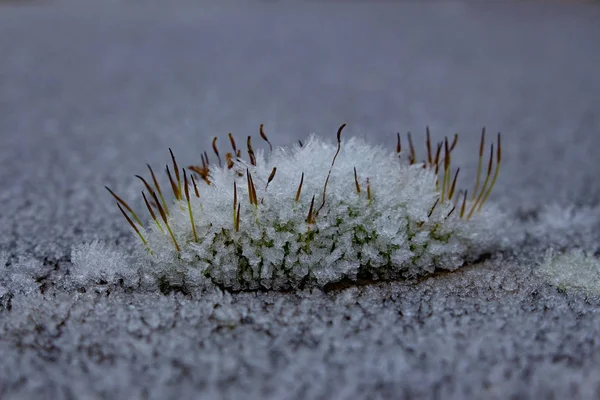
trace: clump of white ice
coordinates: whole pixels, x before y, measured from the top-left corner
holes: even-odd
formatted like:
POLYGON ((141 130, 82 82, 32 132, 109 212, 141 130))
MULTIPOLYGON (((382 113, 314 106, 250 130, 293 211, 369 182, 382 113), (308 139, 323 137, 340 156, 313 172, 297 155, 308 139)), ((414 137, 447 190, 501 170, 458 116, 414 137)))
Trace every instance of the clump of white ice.
MULTIPOLYGON (((328 174, 338 145, 326 142, 313 135, 303 146, 274 149, 267 159, 261 151, 257 151, 255 164, 236 159, 233 168, 210 166, 210 185, 199 185, 199 198, 189 182, 190 206, 197 237, 195 241, 187 200, 183 195, 169 207, 168 224, 181 251, 177 250, 165 224, 156 210, 157 220, 141 231, 152 254, 145 252, 151 270, 163 280, 195 285, 210 282, 236 290, 264 288, 271 289, 295 288, 305 285, 321 285, 346 279, 354 280, 362 276, 377 279, 426 274, 438 268, 453 270, 497 246, 501 241, 500 227, 502 218, 498 211, 487 207, 466 218, 475 203, 468 196, 464 212, 457 188, 452 199, 447 199, 451 182, 444 184, 432 165, 408 161, 394 152, 372 146, 357 138, 343 140, 329 178, 328 174), (272 180, 268 182, 275 166, 276 172, 272 180), (252 204, 253 189, 257 201, 252 204), (240 210, 238 221, 236 204, 240 210), (301 180, 301 191, 296 201, 301 180)), ((440 172, 444 170, 444 158, 440 158, 440 172)), ((97 273, 94 267, 89 267, 86 273, 97 273)))

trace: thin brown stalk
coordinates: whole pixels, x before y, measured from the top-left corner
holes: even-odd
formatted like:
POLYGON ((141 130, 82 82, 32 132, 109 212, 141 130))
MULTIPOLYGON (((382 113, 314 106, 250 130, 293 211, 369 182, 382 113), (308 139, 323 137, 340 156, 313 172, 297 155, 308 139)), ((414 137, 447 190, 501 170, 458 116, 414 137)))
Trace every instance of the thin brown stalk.
POLYGON ((438 197, 432 207, 428 213, 427 217, 430 218, 434 211, 434 210, 439 202, 440 199, 438 197))
POLYGON ((416 153, 412 139, 411 131, 407 133, 408 138, 410 154, 409 155, 409 162, 411 165, 415 163, 416 161, 416 153))
POLYGON ((431 141, 430 134, 430 130, 429 126, 426 126, 426 142, 427 152, 428 160, 427 158, 428 164, 431 168, 433 162, 432 153, 431 141))
POLYGON ((399 154, 400 154, 402 149, 401 142, 401 137, 399 132, 398 131, 397 135, 396 153, 399 154))
POLYGON ((458 137, 459 136, 458 133, 455 133, 454 136, 452 143, 450 146, 450 152, 454 150, 455 146, 457 145, 458 137))
POLYGON ((314 223, 314 219, 313 212, 314 205, 315 195, 313 195, 310 207, 306 221, 307 223, 312 224, 314 223))
POLYGON ((153 191, 153 189, 143 177, 139 175, 136 175, 134 176, 141 180, 148 191, 149 193, 153 191))
POLYGON ((448 170, 449 166, 449 149, 447 137, 446 136, 444 143, 445 154, 444 161, 443 177, 442 184, 441 202, 444 203, 446 190, 448 170))
POLYGON ((237 215, 235 221, 235 228, 236 232, 239 232, 240 220, 240 207, 241 203, 238 203, 237 210, 237 215))
POLYGON ((303 182, 304 176, 304 172, 302 172, 301 178, 297 191, 295 199, 295 201, 297 204, 300 198, 303 182))
POLYGON ((165 211, 167 215, 169 215, 169 211, 168 207, 161 190, 160 186, 156 177, 150 165, 148 163, 147 166, 151 174, 154 185, 158 194, 160 198, 165 211))
POLYGON ((164 231, 157 218, 152 207, 146 197, 144 191, 142 191, 143 198, 146 205, 150 213, 152 218, 160 230, 164 233, 164 231))
POLYGON ((490 150, 490 156, 488 166, 487 174, 480 192, 472 206, 472 207, 466 219, 470 219, 481 200, 483 196, 486 191, 487 187, 491 174, 493 163, 494 148, 494 144, 492 144, 490 150))
POLYGON ((268 186, 274 178, 275 175, 277 170, 277 167, 273 167, 272 171, 269 176, 267 182, 266 186, 265 187, 265 191, 267 190, 268 186))
POLYGON ((248 154, 249 156, 251 165, 256 166, 256 161, 254 151, 251 144, 251 136, 248 136, 247 141, 248 154))
POLYGON ((135 213, 128 204, 117 195, 109 188, 106 185, 105 187, 109 192, 117 201, 119 203, 126 209, 130 212, 137 223, 141 226, 143 226, 142 222, 140 220, 135 213))
POLYGON ((222 167, 222 163, 221 158, 219 154, 216 142, 217 142, 217 137, 214 137, 212 143, 213 152, 216 154, 218 161, 219 166, 220 168, 222 167))
POLYGON ((252 176, 250 174, 250 180, 252 192, 253 201, 255 206, 258 207, 258 202, 257 197, 256 188, 254 184, 252 176))
POLYGON ((247 168, 246 173, 247 171, 248 192, 249 197, 249 201, 251 205, 258 206, 258 202, 257 200, 255 187, 253 181, 251 174, 247 168))
POLYGON ((119 209, 130 225, 134 230, 144 245, 146 249, 151 255, 153 254, 149 247, 147 242, 144 237, 135 224, 122 208, 121 204, 117 203, 117 205, 119 209))
POLYGON ((455 173, 454 178, 450 187, 450 189, 448 195, 448 200, 452 200, 456 186, 457 179, 460 169, 461 168, 458 168, 455 173))
POLYGON ((164 210, 158 201, 158 199, 155 192, 151 193, 158 207, 158 210, 165 225, 171 237, 177 251, 179 252, 180 248, 168 223, 167 216, 164 210))
POLYGON ((485 139, 486 128, 484 126, 482 129, 480 144, 479 155, 478 167, 477 170, 477 175, 475 185, 473 192, 471 201, 474 201, 476 196, 479 189, 481 172, 482 170, 482 166, 484 153, 485 139))
POLYGON ((189 186, 188 182, 187 175, 184 168, 183 172, 184 178, 184 189, 186 200, 187 202, 189 215, 193 233, 194 241, 195 242, 197 242, 197 234, 191 205, 189 191, 189 186))
POLYGON ((190 175, 193 185, 196 197, 199 198, 200 198, 200 194, 196 183, 193 175, 191 173, 190 175))
POLYGON ((229 139, 231 143, 233 150, 234 153, 238 152, 237 151, 237 149, 235 141, 233 137, 232 133, 229 133, 229 139))
POLYGON ((446 217, 446 219, 450 217, 455 210, 456 208, 456 206, 453 206, 453 207, 450 211, 446 217))
POLYGON ((500 167, 502 155, 501 150, 501 135, 502 134, 498 133, 497 140, 498 140, 497 151, 497 159, 496 166, 493 178, 491 183, 485 195, 480 203, 478 207, 478 211, 480 211, 483 205, 486 201, 490 194, 496 182, 496 181, 500 167))
POLYGON ((326 197, 326 190, 330 175, 336 160, 337 156, 338 155, 341 148, 341 135, 342 131, 346 125, 346 123, 344 123, 338 128, 337 135, 337 150, 334 156, 325 182, 323 190, 322 203, 318 210, 317 209, 316 215, 321 210, 325 203, 326 197))
POLYGON ((371 189, 369 177, 368 176, 366 181, 367 185, 367 197, 370 202, 372 200, 371 193, 371 189))
POLYGON ((169 147, 169 149, 171 156, 175 175, 177 182, 179 197, 178 199, 181 199, 181 192, 182 192, 180 175, 178 166, 172 150, 169 147))
POLYGON ((233 206, 233 215, 234 227, 236 224, 236 215, 237 197, 237 185, 235 181, 234 182, 234 187, 233 206))
POLYGON ((464 216, 466 205, 468 191, 466 189, 463 195, 463 200, 460 213, 460 218, 463 218, 464 216))
POLYGON ((180 196, 181 194, 177 185, 177 184, 174 179, 173 179, 169 169, 169 168, 168 164, 166 167, 166 171, 171 185, 172 190, 176 199, 176 200, 180 200, 180 196))
POLYGON ((271 143, 264 132, 264 129, 263 131, 264 124, 260 124, 260 134, 261 138, 269 144, 269 147, 271 152, 273 151, 273 147, 271 143))
POLYGON ((250 174, 247 168, 247 173, 246 175, 247 179, 248 195, 248 199, 250 204, 253 205, 253 199, 251 186, 250 179, 250 174))
POLYGON ((354 173, 355 185, 357 193, 359 196, 361 191, 358 179, 357 174, 356 168, 354 166, 354 173))

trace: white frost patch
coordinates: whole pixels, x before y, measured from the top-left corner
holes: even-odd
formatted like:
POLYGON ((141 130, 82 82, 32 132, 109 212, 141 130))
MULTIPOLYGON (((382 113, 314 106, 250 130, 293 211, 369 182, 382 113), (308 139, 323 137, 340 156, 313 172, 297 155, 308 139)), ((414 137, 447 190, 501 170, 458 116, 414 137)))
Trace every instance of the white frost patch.
POLYGON ((98 241, 94 241, 90 243, 76 245, 72 248, 71 259, 73 266, 71 270, 71 277, 74 282, 83 286, 87 286, 91 283, 102 284, 118 284, 121 279, 126 286, 131 286, 136 282, 138 277, 137 270, 124 253, 111 248, 102 242, 98 241))
POLYGON ((42 277, 48 273, 48 267, 44 266, 42 262, 33 258, 21 257, 10 265, 7 265, 9 257, 7 253, 0 253, 0 298, 10 294, 29 294, 38 290, 39 286, 36 280, 42 277))
POLYGON ((538 269, 538 273, 543 277, 551 284, 563 290, 571 288, 584 290, 585 291, 600 294, 600 260, 596 257, 587 253, 580 249, 575 249, 561 254, 557 254, 552 250, 548 250, 543 261, 538 269))

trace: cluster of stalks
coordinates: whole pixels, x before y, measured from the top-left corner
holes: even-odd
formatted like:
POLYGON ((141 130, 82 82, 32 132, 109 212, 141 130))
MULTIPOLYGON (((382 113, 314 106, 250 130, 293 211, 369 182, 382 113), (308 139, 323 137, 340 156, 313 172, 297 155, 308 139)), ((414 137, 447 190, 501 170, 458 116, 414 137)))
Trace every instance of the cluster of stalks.
MULTIPOLYGON (((454 135, 451 143, 446 136, 443 141, 437 143, 435 152, 432 146, 429 127, 426 127, 426 138, 427 160, 422 161, 423 168, 434 170, 436 177, 436 191, 441 192, 439 197, 430 211, 429 216, 431 215, 438 204, 443 204, 447 201, 453 201, 453 207, 448 216, 455 211, 462 197, 462 203, 460 207, 460 218, 470 219, 476 211, 480 211, 487 200, 497 180, 502 157, 501 144, 501 133, 497 134, 496 152, 494 152, 494 143, 491 144, 489 157, 487 165, 487 170, 483 184, 481 186, 481 178, 483 170, 485 154, 486 128, 482 128, 479 151, 479 157, 476 181, 468 204, 468 190, 455 191, 460 168, 456 169, 452 175, 452 153, 458 141, 458 134, 454 135), (494 157, 496 161, 494 169, 494 157)), ((411 165, 416 163, 416 153, 410 131, 408 136, 409 151, 408 160, 411 165)), ((402 148, 400 135, 398 132, 397 139, 396 152, 400 155, 402 148)))
MULTIPOLYGON (((451 156, 458 140, 457 133, 451 142, 446 138, 437 144, 434 151, 432 145, 428 126, 426 132, 427 159, 422 161, 423 168, 433 170, 436 175, 436 190, 441 194, 429 212, 430 217, 438 204, 453 202, 453 207, 447 217, 454 212, 462 198, 459 218, 470 219, 476 211, 480 211, 490 194, 498 176, 501 160, 501 136, 498 132, 496 151, 492 142, 485 177, 481 185, 484 162, 485 144, 485 128, 482 129, 476 183, 469 201, 467 189, 456 192, 456 185, 460 167, 452 173, 451 156)), ((166 171, 173 194, 177 201, 185 200, 192 229, 194 242, 199 242, 190 200, 190 185, 193 189, 196 198, 201 198, 195 176, 207 185, 211 185, 211 164, 206 150, 201 155, 201 165, 188 165, 189 175, 185 168, 179 168, 174 153, 170 150, 173 173, 167 164, 166 171)), ((182 251, 168 222, 170 211, 156 176, 151 166, 147 165, 151 175, 152 185, 140 175, 135 176, 142 181, 145 188, 142 192, 142 197, 151 217, 160 231, 169 235, 177 252, 182 251)), ((323 187, 321 204, 315 209, 315 196, 313 195, 306 219, 309 228, 316 222, 319 212, 325 205, 327 186, 337 157, 341 148, 341 134, 346 125, 342 123, 337 132, 337 147, 323 187)), ((152 254, 147 241, 140 230, 143 224, 131 207, 108 187, 105 187, 116 200, 118 208, 140 239, 148 252, 152 254)), ((248 200, 250 205, 256 208, 263 203, 264 198, 259 201, 251 172, 247 167, 245 172, 248 191, 248 200)), ((242 161, 241 150, 237 148, 233 135, 228 133, 232 151, 225 154, 226 167, 232 170, 237 164, 233 160, 242 161)), ((233 227, 237 233, 240 227, 240 203, 237 193, 237 183, 234 179, 233 188, 233 227)), ((408 141, 408 161, 410 165, 417 164, 417 156, 410 131, 407 135, 408 141)), ((256 158, 249 135, 247 141, 247 151, 250 165, 256 166, 256 158)), ((217 145, 217 137, 212 140, 212 147, 217 159, 219 168, 223 168, 222 160, 217 145)), ((361 196, 362 191, 357 170, 354 167, 354 184, 357 195, 361 196)), ((302 172, 294 202, 299 203, 304 179, 304 172, 302 172)), ((365 193, 370 204, 373 199, 369 176, 367 177, 365 193)), ((259 132, 262 139, 268 144, 272 152, 273 146, 264 132, 264 125, 261 123, 259 132)), ((402 145, 399 132, 397 136, 396 153, 402 157, 402 145)), ((274 178, 278 168, 274 167, 268 178, 265 191, 274 178)), ((245 173, 237 168, 236 173, 240 178, 245 173)), ((304 145, 299 141, 300 147, 304 145)))

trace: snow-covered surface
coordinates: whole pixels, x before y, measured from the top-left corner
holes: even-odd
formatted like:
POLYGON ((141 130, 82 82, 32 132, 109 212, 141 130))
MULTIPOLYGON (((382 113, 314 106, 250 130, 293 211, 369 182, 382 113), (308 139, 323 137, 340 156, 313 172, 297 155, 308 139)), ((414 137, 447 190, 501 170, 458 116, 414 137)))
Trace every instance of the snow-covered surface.
POLYGON ((599 81, 596 65, 600 65, 600 7, 584 4, 509 3, 422 5, 416 3, 364 5, 268 2, 241 7, 209 5, 196 9, 189 3, 167 9, 159 5, 144 10, 131 6, 44 7, 3 5, 0 9, 0 205, 0 398, 190 398, 194 397, 313 398, 401 397, 486 398, 596 398, 600 388, 599 305, 598 295, 575 288, 551 285, 538 270, 550 246, 559 254, 580 247, 594 254, 600 239, 597 150, 600 146, 599 81), (297 293, 193 291, 159 292, 149 279, 133 279, 127 257, 138 244, 103 185, 108 185, 139 210, 143 207, 135 174, 146 174, 145 164, 162 165, 170 146, 182 164, 197 163, 213 137, 233 132, 240 144, 264 122, 273 145, 290 145, 314 132, 333 138, 340 123, 349 123, 344 134, 361 136, 374 145, 395 146, 395 133, 411 130, 419 147, 428 124, 435 140, 460 131, 460 145, 453 154, 465 182, 473 182, 480 126, 503 133, 503 167, 490 201, 506 210, 520 244, 481 263, 416 281, 352 285, 297 293))

